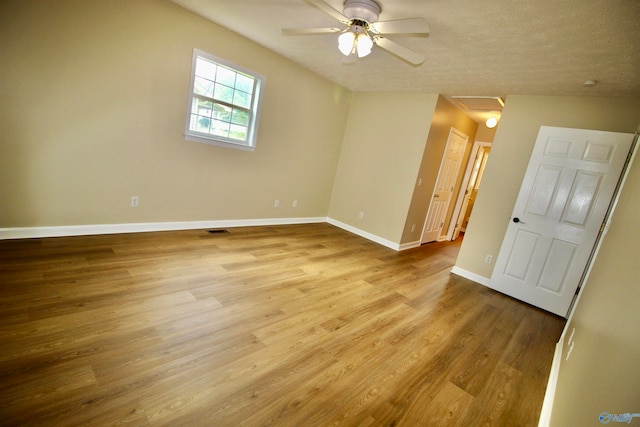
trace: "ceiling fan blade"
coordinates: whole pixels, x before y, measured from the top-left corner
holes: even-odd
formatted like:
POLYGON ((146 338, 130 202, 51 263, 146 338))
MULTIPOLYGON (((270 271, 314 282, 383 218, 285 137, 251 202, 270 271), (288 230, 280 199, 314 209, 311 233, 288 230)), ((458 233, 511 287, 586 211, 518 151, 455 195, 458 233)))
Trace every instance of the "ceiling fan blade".
POLYGON ((343 30, 336 28, 283 28, 282 33, 286 35, 311 35, 320 34, 337 33, 343 30))
POLYGON ((380 34, 388 34, 412 36, 421 36, 425 37, 429 35, 430 31, 430 25, 422 18, 410 18, 408 19, 404 19, 388 21, 380 21, 373 24, 369 27, 373 27, 373 32, 380 34))
POLYGON ((343 15, 326 2, 322 0, 303 0, 307 3, 312 6, 317 8, 329 16, 346 25, 350 24, 350 20, 343 15))
POLYGON ((425 58, 421 55, 403 46, 383 37, 379 36, 374 36, 374 43, 378 46, 392 54, 409 63, 413 65, 420 65, 424 62, 425 58))

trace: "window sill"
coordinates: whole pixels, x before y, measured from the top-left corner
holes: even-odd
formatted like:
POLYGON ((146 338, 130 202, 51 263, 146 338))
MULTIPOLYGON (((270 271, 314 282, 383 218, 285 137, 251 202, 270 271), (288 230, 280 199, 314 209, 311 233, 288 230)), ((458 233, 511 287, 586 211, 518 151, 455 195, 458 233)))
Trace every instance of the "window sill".
POLYGON ((222 147, 236 149, 246 151, 255 151, 255 146, 252 146, 240 143, 235 143, 224 140, 204 137, 202 137, 190 134, 185 134, 185 140, 189 141, 222 147))

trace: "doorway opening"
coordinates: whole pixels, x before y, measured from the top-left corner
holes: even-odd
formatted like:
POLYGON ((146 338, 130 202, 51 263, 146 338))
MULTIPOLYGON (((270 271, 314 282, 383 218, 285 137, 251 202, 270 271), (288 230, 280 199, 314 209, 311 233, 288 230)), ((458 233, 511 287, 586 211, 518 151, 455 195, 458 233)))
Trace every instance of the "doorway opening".
POLYGON ((470 218, 491 149, 492 142, 485 142, 475 141, 472 150, 458 196, 452 215, 446 238, 446 240, 456 240, 460 234, 466 232, 466 227, 470 218))
MULTIPOLYGON (((463 235, 472 212, 494 137, 504 104, 504 98, 485 96, 444 96, 456 109, 478 125, 473 139, 451 126, 438 173, 434 190, 431 197, 419 244, 437 241, 453 241, 463 235), (460 153, 460 139, 464 139, 460 153), (493 119, 494 123, 490 124, 488 119, 493 119)), ((463 128, 472 133, 472 128, 463 128)))
MULTIPOLYGON (((464 177, 457 191, 457 196, 451 195, 451 202, 455 199, 455 204, 452 209, 447 209, 451 203, 438 193, 436 189, 430 206, 421 241, 422 244, 436 241, 455 240, 463 234, 470 218, 484 172, 491 149, 492 142, 485 142, 475 141, 466 166, 464 170, 464 177), (446 206, 443 200, 448 204, 446 206)), ((442 178, 446 179, 448 174, 444 173, 442 178)), ((441 176, 439 173, 438 183, 440 182, 441 176)), ((440 173, 442 174, 442 167, 440 173)))

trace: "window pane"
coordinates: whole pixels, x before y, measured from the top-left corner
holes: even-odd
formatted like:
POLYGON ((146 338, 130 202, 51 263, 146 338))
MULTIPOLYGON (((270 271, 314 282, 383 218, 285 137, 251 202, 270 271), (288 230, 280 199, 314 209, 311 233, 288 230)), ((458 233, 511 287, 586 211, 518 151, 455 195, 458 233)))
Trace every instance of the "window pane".
POLYGON ((215 135, 226 137, 230 136, 229 135, 229 128, 230 124, 228 123, 216 120, 211 121, 211 133, 215 135))
POLYGON ((216 82, 233 88, 235 84, 236 72, 232 70, 222 66, 218 66, 216 78, 216 82))
POLYGON ((235 88, 242 91, 250 94, 253 93, 254 81, 254 79, 248 76, 241 74, 237 74, 235 85, 235 88))
POLYGON ((205 79, 201 77, 195 77, 194 84, 194 93, 208 97, 212 98, 213 94, 214 82, 210 80, 205 79))
POLYGON ((242 107, 246 108, 250 108, 251 102, 251 98, 250 94, 240 91, 236 90, 234 93, 233 102, 233 104, 242 107))
POLYGON ((193 98, 193 104, 192 111, 202 116, 211 117, 213 105, 213 103, 209 101, 204 100, 197 98, 193 98))
POLYGON ((231 125, 230 130, 229 137, 235 139, 243 141, 246 140, 247 136, 247 127, 243 126, 235 125, 231 125))
POLYGON ((215 91, 213 97, 214 99, 222 101, 229 103, 233 103, 233 88, 229 87, 219 84, 215 84, 215 91))
POLYGON ((242 125, 247 126, 249 122, 248 116, 248 112, 242 110, 234 109, 233 108, 233 113, 231 121, 234 124, 242 125))
POLYGON ((191 119, 192 126, 192 130, 199 132, 206 133, 210 133, 210 129, 211 119, 207 117, 198 116, 196 115, 192 115, 192 121, 191 119))
POLYGON ((213 118, 217 119, 222 121, 229 122, 231 121, 232 109, 229 107, 221 104, 215 103, 213 107, 214 111, 213 112, 213 118))
POLYGON ((215 80, 216 72, 216 68, 217 68, 215 64, 200 57, 198 57, 196 61, 196 70, 195 74, 198 76, 204 77, 210 80, 215 80))

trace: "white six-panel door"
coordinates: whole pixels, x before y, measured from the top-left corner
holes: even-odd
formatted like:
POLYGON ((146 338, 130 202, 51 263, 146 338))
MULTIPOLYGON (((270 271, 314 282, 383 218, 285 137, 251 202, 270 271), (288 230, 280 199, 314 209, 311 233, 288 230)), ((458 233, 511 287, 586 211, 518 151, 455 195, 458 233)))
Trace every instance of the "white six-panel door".
POLYGON ((468 136, 454 128, 451 128, 440 167, 436 183, 436 187, 432 197, 420 242, 424 243, 439 240, 442 233, 445 217, 454 194, 455 186, 468 139, 468 136))
POLYGON ((541 127, 510 221, 489 285, 494 289, 559 315, 566 316, 595 243, 633 140, 633 135, 617 133, 550 127, 541 127))

